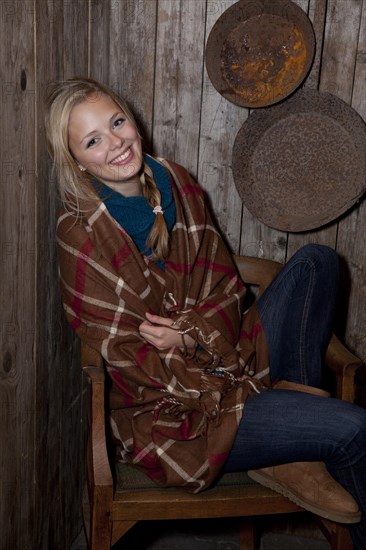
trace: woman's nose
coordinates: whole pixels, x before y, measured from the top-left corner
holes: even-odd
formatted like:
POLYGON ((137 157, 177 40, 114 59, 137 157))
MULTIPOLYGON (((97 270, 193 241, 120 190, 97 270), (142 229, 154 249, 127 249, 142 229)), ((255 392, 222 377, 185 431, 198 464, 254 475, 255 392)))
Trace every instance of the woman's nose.
POLYGON ((122 144, 123 140, 121 136, 117 135, 116 134, 112 132, 110 136, 110 144, 112 148, 118 148, 122 146, 122 144))

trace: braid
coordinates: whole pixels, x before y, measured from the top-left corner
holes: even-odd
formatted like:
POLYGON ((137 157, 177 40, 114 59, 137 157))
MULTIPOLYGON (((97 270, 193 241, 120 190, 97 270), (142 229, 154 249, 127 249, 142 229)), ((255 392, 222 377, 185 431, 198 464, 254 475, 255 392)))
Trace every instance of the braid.
MULTIPOLYGON (((167 257, 169 252, 169 234, 164 217, 162 212, 157 212, 154 223, 148 236, 146 243, 147 248, 152 248, 152 258, 164 261, 167 257)), ((152 170, 145 162, 141 176, 141 181, 143 188, 143 192, 149 204, 154 208, 161 205, 161 195, 153 178, 152 170)))

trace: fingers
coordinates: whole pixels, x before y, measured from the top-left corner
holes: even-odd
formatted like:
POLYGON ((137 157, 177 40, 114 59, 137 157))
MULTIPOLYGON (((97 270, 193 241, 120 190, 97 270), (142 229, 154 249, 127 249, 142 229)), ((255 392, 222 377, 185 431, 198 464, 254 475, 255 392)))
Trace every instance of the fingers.
POLYGON ((164 338, 166 328, 162 326, 150 324, 152 323, 145 321, 139 326, 139 331, 142 336, 149 342, 154 344, 164 338))
MULTIPOLYGON (((153 324, 149 321, 144 321, 139 327, 139 331, 141 336, 148 342, 158 349, 161 350, 169 349, 173 346, 177 346, 181 344, 181 338, 178 332, 172 328, 168 326, 164 326, 160 324, 153 324)), ((157 316, 152 316, 155 318, 162 319, 157 316)))
POLYGON ((165 335, 169 334, 172 329, 168 329, 169 331, 168 333, 167 331, 167 327, 166 327, 159 325, 154 325, 148 322, 144 322, 140 325, 139 330, 140 334, 144 336, 148 336, 153 338, 156 340, 162 340, 167 336, 165 335))
MULTIPOLYGON (((152 314, 147 312, 146 317, 147 321, 144 321, 140 324, 139 329, 140 334, 144 339, 155 347, 160 350, 168 349, 173 346, 182 347, 182 341, 181 336, 173 325, 173 320, 171 319, 152 314)), ((185 337, 186 348, 192 348, 196 346, 195 340, 187 334, 185 337)))

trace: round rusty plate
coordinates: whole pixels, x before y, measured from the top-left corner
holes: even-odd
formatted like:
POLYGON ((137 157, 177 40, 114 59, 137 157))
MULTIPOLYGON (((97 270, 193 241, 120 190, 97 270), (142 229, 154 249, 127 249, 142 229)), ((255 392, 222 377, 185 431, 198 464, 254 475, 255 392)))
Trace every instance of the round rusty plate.
POLYGON ((241 199, 250 212, 266 225, 279 230, 295 232, 311 230, 333 221, 350 208, 366 192, 366 125, 357 112, 344 102, 332 94, 303 89, 281 104, 253 112, 239 130, 234 143, 232 161, 234 181, 241 199))
POLYGON ((240 106, 251 108, 267 106, 280 101, 296 90, 308 73, 314 57, 315 47, 315 39, 312 25, 306 14, 295 4, 289 0, 241 0, 224 12, 216 22, 209 35, 205 51, 207 72, 212 83, 218 92, 229 101, 240 106))

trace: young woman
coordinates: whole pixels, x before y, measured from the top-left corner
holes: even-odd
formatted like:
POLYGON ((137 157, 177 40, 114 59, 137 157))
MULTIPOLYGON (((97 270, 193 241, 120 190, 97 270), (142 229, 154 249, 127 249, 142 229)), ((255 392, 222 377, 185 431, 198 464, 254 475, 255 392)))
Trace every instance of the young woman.
POLYGON ((206 207, 204 193, 182 166, 144 154, 135 121, 126 104, 110 89, 90 79, 73 79, 51 85, 47 102, 46 128, 50 152, 57 172, 63 206, 57 228, 62 293, 67 318, 80 337, 103 354, 111 380, 109 399, 111 425, 120 459, 133 464, 162 486, 179 486, 197 492, 211 485, 223 471, 250 470, 250 476, 284 494, 310 511, 351 526, 355 548, 366 548, 365 512, 366 500, 366 412, 357 406, 330 398, 320 389, 322 362, 330 338, 338 283, 338 260, 332 248, 308 244, 293 256, 262 296, 244 313, 245 288, 206 207))

